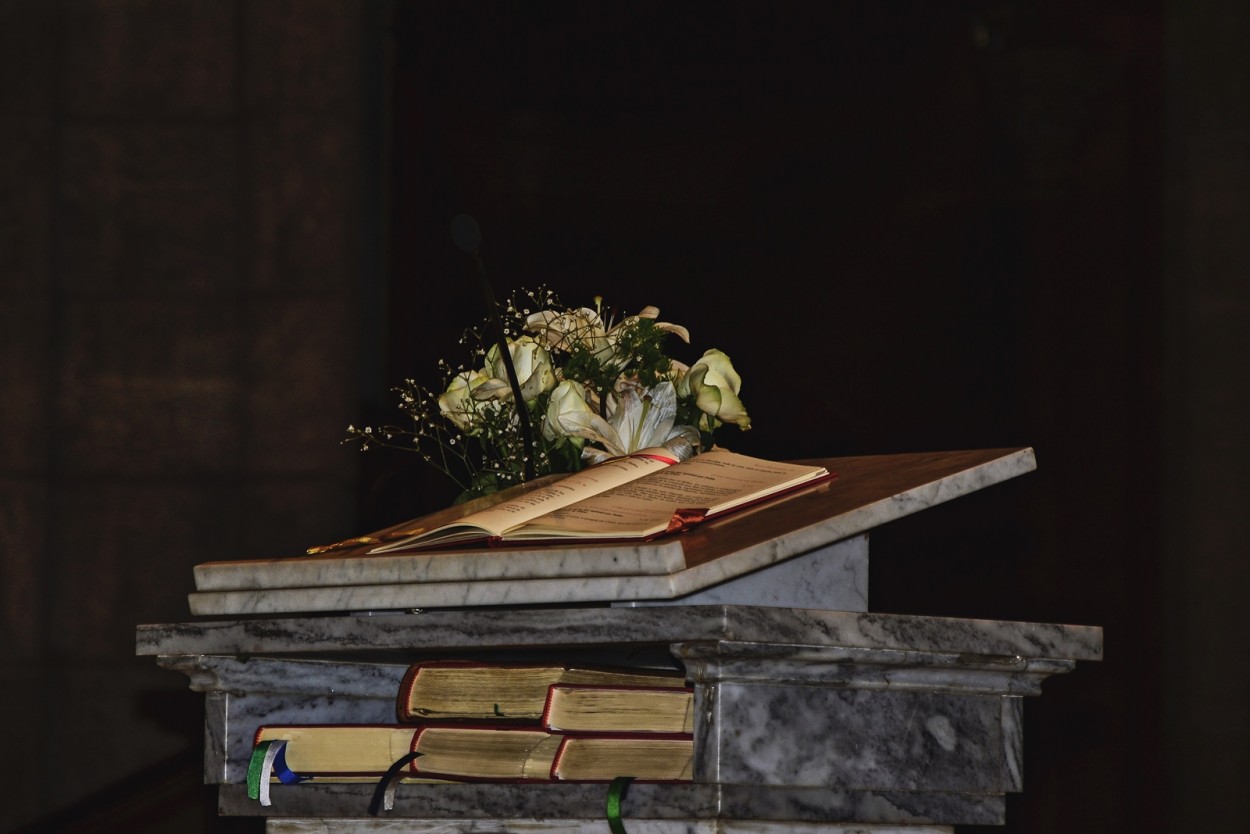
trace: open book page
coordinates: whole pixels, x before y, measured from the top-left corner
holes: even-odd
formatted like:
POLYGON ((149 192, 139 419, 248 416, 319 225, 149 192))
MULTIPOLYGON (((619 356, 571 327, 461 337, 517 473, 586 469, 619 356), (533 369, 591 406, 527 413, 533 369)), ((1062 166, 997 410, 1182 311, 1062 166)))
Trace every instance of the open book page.
POLYGON ((508 530, 551 511, 671 466, 674 462, 665 449, 648 450, 630 456, 612 459, 557 480, 548 485, 470 514, 451 523, 369 550, 371 554, 390 552, 501 536, 508 530))
POLYGON ((822 467, 761 460, 719 449, 713 449, 673 466, 533 519, 519 528, 503 533, 502 541, 567 537, 588 538, 643 538, 666 532, 676 510, 699 508, 709 517, 812 481, 828 477, 829 473, 822 467))

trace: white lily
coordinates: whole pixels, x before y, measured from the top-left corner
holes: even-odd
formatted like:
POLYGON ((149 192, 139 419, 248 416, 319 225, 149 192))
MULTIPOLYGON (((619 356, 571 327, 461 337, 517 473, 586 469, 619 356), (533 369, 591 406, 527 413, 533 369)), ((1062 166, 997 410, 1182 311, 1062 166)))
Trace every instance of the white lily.
POLYGON ((566 380, 559 383, 552 392, 542 426, 543 437, 549 442, 564 437, 574 440, 579 446, 587 440, 597 440, 612 430, 608 422, 598 415, 591 406, 586 388, 576 381, 566 380))
POLYGON ((599 420, 594 425, 597 435, 588 438, 601 444, 603 449, 584 447, 582 454, 584 459, 591 463, 597 463, 608 458, 627 455, 649 448, 664 447, 675 459, 682 460, 697 454, 700 442, 698 432, 694 427, 674 425, 677 407, 676 390, 671 382, 665 381, 644 392, 636 387, 629 386, 618 392, 614 411, 608 421, 599 420))
MULTIPOLYGON (((566 352, 577 346, 584 347, 605 367, 624 367, 631 357, 617 355, 617 347, 623 333, 640 319, 657 320, 660 308, 648 305, 634 316, 627 317, 618 322, 605 324, 597 311, 585 307, 562 313, 546 310, 528 316, 524 327, 528 331, 537 334, 540 340, 553 350, 566 352)), ((653 326, 662 331, 674 334, 689 344, 690 338, 687 328, 672 323, 655 321, 653 326)))
MULTIPOLYGON (((657 307, 648 305, 635 316, 625 318, 617 326, 609 328, 609 336, 615 331, 642 318, 657 319, 660 311, 657 307)), ((653 326, 662 331, 672 333, 676 335, 689 345, 690 339, 688 329, 682 326, 666 322, 655 321, 653 326)))
POLYGON ((566 352, 577 346, 584 347, 596 354, 609 349, 606 328, 597 311, 584 307, 561 313, 550 310, 544 310, 527 317, 524 330, 538 335, 539 340, 552 350, 566 352))

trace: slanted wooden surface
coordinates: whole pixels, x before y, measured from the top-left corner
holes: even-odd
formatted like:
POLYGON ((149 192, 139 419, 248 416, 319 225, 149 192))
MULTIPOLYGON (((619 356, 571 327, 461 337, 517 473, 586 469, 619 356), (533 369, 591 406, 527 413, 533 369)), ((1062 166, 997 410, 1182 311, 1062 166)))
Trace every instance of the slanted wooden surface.
MULTIPOLYGON (((687 567, 695 567, 756 544, 775 539, 795 531, 913 491, 938 481, 1016 454, 1030 452, 1027 447, 1014 448, 831 458, 795 461, 824 466, 838 477, 822 485, 715 520, 682 534, 687 567)), ((922 502, 917 510, 926 508, 934 502, 922 502)))
MULTIPOLYGON (((571 540, 566 543, 408 551, 368 555, 375 542, 338 548, 320 555, 208 563, 196 567, 197 587, 202 592, 480 581, 671 575, 764 545, 730 572, 736 574, 861 533, 893 520, 1032 470, 1036 466, 1031 448, 1016 448, 831 458, 800 461, 827 467, 837 478, 706 522, 687 531, 646 542, 615 543, 571 540)), ((371 534, 375 541, 392 532, 434 526, 473 508, 456 507, 371 534)))

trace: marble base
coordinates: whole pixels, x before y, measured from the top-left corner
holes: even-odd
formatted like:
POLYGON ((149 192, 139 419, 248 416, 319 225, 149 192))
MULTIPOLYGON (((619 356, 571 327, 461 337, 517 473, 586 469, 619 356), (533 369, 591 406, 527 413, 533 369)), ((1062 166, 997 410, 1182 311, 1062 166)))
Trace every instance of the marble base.
MULTIPOLYGON (((1004 797, 969 794, 932 794, 912 792, 872 792, 744 786, 632 784, 622 804, 623 817, 632 820, 650 820, 680 824, 690 820, 736 822, 746 830, 746 823, 848 826, 852 823, 887 826, 996 825, 1004 823, 1004 797)), ((393 809, 379 818, 459 821, 470 820, 553 820, 595 824, 604 833, 607 784, 510 784, 447 784, 399 785, 393 809)), ((358 784, 272 786, 270 807, 248 798, 245 786, 230 785, 220 788, 219 812, 227 816, 262 815, 271 818, 364 819, 374 786, 358 784)))
MULTIPOLYGON (((364 818, 372 785, 332 783, 275 787, 271 807, 246 799, 245 779, 254 731, 261 723, 391 723, 401 677, 409 662, 421 656, 528 657, 553 652, 617 663, 629 656, 650 663, 658 656, 684 669, 695 690, 695 774, 693 783, 631 786, 627 813, 675 831, 698 820, 696 831, 733 831, 721 823, 811 825, 942 826, 1003 823, 1004 794, 1022 789, 1022 697, 1039 694, 1043 679, 1101 656, 1101 630, 1093 627, 727 605, 682 607, 441 611, 410 615, 204 622, 140 628, 140 654, 157 654, 160 665, 187 673, 193 689, 206 693, 206 781, 219 784, 222 813, 323 820, 364 818)), ((578 832, 588 819, 603 825, 604 784, 439 784, 406 783, 399 786, 393 818, 456 821, 538 821, 578 832)))
MULTIPOLYGON (((266 834, 604 834, 607 828, 604 820, 546 819, 503 820, 461 819, 294 819, 272 818, 267 821, 266 834)), ((953 827, 926 825, 892 825, 716 820, 642 820, 625 816, 623 822, 629 834, 953 834, 953 827)))

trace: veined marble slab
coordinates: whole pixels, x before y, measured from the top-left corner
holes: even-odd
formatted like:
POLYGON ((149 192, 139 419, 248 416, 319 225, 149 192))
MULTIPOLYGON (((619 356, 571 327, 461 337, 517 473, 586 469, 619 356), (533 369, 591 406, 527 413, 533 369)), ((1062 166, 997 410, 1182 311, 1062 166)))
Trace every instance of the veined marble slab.
POLYGON ((1032 448, 1017 448, 823 459, 816 461, 838 475, 835 480, 704 524, 671 538, 636 544, 537 546, 367 555, 367 545, 335 555, 208 563, 195 567, 196 592, 189 596, 191 612, 198 615, 272 614, 304 612, 387 610, 679 599, 771 565, 825 548, 897 519, 1036 469, 1032 448))
POLYGON ((1103 630, 1099 627, 874 613, 790 609, 734 605, 709 605, 637 608, 487 609, 378 616, 324 616, 301 618, 269 618, 139 625, 135 652, 141 656, 174 655, 231 655, 334 654, 396 650, 439 651, 639 646, 722 641, 904 652, 924 651, 965 655, 1086 661, 1102 659, 1103 630))
MULTIPOLYGON (((631 785, 621 807, 628 831, 633 820, 739 822, 732 832, 773 832, 778 824, 825 825, 854 823, 884 825, 1002 825, 1006 803, 1000 795, 896 791, 862 791, 764 786, 636 783, 631 785), (767 825, 763 829, 746 827, 745 823, 767 825)), ((447 820, 450 832, 481 830, 456 828, 467 820, 549 820, 594 821, 604 833, 606 784, 566 783, 530 784, 458 783, 454 784, 400 784, 396 790, 395 807, 383 817, 391 819, 447 820)), ((280 817, 335 819, 364 817, 374 786, 366 784, 321 784, 314 788, 310 785, 272 785, 270 807, 248 798, 245 785, 222 785, 219 790, 219 811, 226 815, 263 815, 272 820, 280 817)), ((518 826, 502 831, 526 831, 518 826)))
POLYGON ((1102 630, 1098 627, 887 614, 730 605, 603 607, 442 610, 413 614, 257 618, 139 626, 137 654, 158 656, 161 667, 184 672, 206 697, 206 781, 219 785, 219 809, 224 815, 268 817, 271 832, 359 831, 440 831, 457 834, 500 834, 525 831, 579 834, 604 829, 605 783, 404 783, 397 787, 394 808, 376 820, 363 820, 373 784, 324 782, 272 787, 270 807, 248 799, 245 779, 255 725, 275 721, 335 723, 388 721, 400 677, 414 656, 505 653, 533 657, 544 652, 644 654, 659 648, 682 666, 695 691, 695 781, 688 783, 631 785, 622 813, 638 834, 904 834, 912 826, 931 834, 959 825, 1002 825, 1006 795, 1023 787, 1022 696, 1039 694, 1043 679, 1102 656, 1102 630), (281 818, 323 828, 282 828, 281 818))
MULTIPOLYGON (((266 834, 605 834, 605 820, 551 819, 518 819, 496 820, 466 819, 304 819, 272 818, 266 822, 266 834)), ((951 826, 852 824, 718 820, 641 820, 623 817, 628 834, 952 834, 951 826)))
MULTIPOLYGON (((673 644, 664 666, 680 661, 695 692, 695 782, 885 790, 991 793, 1021 789, 1021 697, 1039 695, 1047 677, 1072 671, 1077 661, 929 651, 722 642, 673 644)), ((205 780, 218 784, 245 783, 256 729, 263 724, 329 724, 394 723, 396 697, 408 662, 377 663, 200 654, 158 657, 159 666, 187 674, 193 690, 206 694, 205 780)), ((563 661, 618 664, 643 660, 625 649, 614 656, 562 650, 563 661)))

